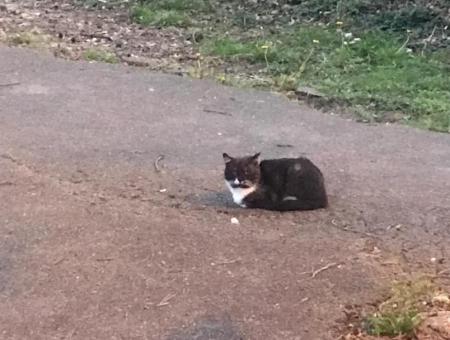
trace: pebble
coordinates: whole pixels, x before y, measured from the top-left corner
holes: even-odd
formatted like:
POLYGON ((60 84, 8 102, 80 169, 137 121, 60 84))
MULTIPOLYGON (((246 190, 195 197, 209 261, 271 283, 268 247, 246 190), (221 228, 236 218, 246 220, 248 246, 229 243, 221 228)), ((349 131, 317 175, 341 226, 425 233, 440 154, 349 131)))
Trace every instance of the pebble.
POLYGON ((233 217, 231 218, 231 222, 232 224, 236 224, 236 225, 240 224, 239 220, 237 218, 233 217))

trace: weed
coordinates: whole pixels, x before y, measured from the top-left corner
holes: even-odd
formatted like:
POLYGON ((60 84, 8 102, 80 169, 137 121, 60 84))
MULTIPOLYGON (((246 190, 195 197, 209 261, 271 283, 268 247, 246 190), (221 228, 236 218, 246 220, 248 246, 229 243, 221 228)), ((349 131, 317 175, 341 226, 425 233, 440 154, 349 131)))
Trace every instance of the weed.
POLYGON ((396 283, 392 288, 390 298, 379 306, 379 311, 366 319, 367 330, 369 334, 380 336, 397 336, 399 335, 412 336, 415 330, 419 325, 421 321, 420 314, 431 301, 436 291, 432 283, 426 279, 420 279, 415 281, 396 283))
POLYGON ((367 320, 369 327, 369 334, 379 336, 390 336, 392 337, 400 335, 404 335, 409 336, 413 335, 416 328, 420 323, 421 320, 419 315, 414 311, 404 313, 382 314, 376 314, 367 320))
POLYGON ((84 51, 83 56, 84 59, 90 61, 97 61, 107 63, 115 63, 119 62, 117 56, 113 53, 104 50, 91 48, 84 51))

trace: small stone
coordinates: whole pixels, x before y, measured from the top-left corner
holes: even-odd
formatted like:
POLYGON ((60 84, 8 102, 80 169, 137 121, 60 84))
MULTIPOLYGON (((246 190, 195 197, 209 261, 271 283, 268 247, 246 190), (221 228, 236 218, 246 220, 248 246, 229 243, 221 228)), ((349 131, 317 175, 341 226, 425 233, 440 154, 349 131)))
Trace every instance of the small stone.
POLYGON ((239 220, 237 218, 233 217, 231 219, 231 223, 236 225, 240 224, 239 220))

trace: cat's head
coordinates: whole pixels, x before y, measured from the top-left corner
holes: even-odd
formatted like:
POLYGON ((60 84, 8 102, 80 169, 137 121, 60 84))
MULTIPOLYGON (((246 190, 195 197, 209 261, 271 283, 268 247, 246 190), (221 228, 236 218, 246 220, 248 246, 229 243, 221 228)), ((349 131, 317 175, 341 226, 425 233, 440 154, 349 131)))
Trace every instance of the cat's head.
POLYGON ((254 186, 259 183, 261 174, 260 169, 260 152, 252 156, 240 157, 232 157, 225 153, 224 152, 223 157, 225 164, 225 169, 224 173, 225 179, 232 188, 249 188, 254 186))

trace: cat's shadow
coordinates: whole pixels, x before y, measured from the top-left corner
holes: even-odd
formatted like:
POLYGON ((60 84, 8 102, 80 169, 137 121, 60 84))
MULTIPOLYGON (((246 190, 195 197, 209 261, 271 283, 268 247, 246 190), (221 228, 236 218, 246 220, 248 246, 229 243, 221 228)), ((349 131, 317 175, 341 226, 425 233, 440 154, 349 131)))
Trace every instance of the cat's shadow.
POLYGON ((208 191, 200 194, 192 195, 185 198, 187 202, 195 206, 204 208, 208 209, 209 208, 214 209, 217 213, 231 214, 235 216, 262 214, 266 213, 262 210, 254 209, 243 209, 233 202, 231 195, 228 191, 208 191))
POLYGON ((208 191, 203 193, 194 195, 189 197, 188 200, 192 204, 219 209, 232 209, 237 207, 232 200, 231 196, 230 196, 229 192, 225 191, 208 191))

